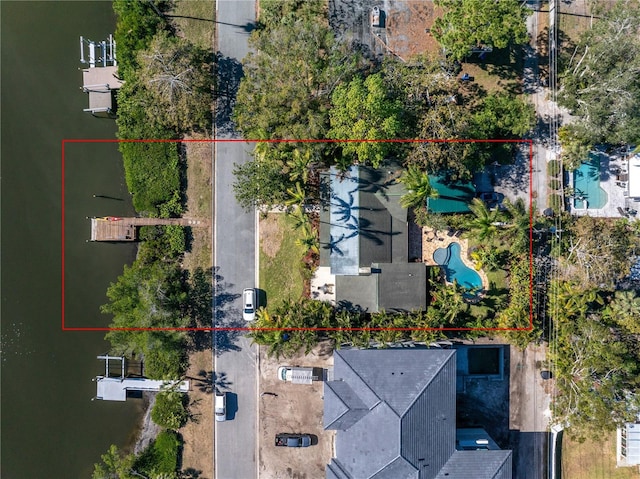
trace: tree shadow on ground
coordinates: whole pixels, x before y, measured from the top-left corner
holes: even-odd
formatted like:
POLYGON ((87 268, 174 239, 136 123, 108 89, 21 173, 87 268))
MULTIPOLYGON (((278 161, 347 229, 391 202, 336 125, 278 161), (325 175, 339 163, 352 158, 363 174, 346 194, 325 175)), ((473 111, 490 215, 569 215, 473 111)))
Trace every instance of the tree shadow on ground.
POLYGON ((246 328, 246 323, 241 320, 241 314, 239 310, 234 304, 241 294, 227 292, 235 285, 224 282, 224 277, 219 274, 219 267, 214 267, 214 298, 213 302, 214 308, 213 314, 214 324, 213 335, 214 333, 213 342, 217 356, 228 351, 238 351, 241 349, 236 343, 243 332, 240 328, 246 328))
MULTIPOLYGON (((189 296, 187 308, 187 313, 191 319, 191 326, 198 328, 211 328, 213 319, 213 288, 212 283, 213 269, 197 268, 188 280, 189 284, 189 296)), ((192 346, 195 351, 202 351, 211 348, 211 340, 209 331, 194 331, 191 336, 192 346)))
POLYGON ((208 394, 211 394, 216 391, 221 391, 228 390, 232 384, 227 378, 226 373, 212 371, 200 370, 196 376, 184 376, 189 380, 195 382, 194 386, 201 392, 208 394))
POLYGON ((236 132, 234 122, 233 124, 232 115, 240 82, 244 75, 242 63, 236 59, 223 56, 219 51, 216 55, 216 89, 215 124, 219 135, 229 135, 236 132))
POLYGON ((525 147, 522 146, 517 148, 515 155, 516 160, 513 164, 496 166, 494 169, 494 176, 496 189, 501 188, 509 190, 515 193, 523 191, 528 191, 530 170, 528 151, 525 151, 525 147))

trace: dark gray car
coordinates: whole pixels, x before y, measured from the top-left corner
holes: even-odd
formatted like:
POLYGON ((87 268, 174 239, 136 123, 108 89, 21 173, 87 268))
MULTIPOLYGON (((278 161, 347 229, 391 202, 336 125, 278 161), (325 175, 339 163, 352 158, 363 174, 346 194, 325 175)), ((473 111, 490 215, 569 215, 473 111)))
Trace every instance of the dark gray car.
POLYGON ((285 447, 307 447, 311 445, 311 436, 306 434, 277 434, 275 438, 275 445, 285 447))

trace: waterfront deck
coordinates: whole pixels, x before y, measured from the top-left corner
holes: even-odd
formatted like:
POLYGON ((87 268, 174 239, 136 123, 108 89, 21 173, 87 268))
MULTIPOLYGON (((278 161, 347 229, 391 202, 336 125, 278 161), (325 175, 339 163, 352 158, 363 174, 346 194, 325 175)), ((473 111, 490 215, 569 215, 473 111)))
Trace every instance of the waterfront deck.
POLYGON ((159 392, 163 390, 177 390, 186 394, 190 389, 190 384, 188 380, 183 381, 152 380, 144 378, 135 378, 107 377, 100 376, 96 377, 97 389, 96 399, 100 400, 115 401, 126 401, 128 391, 151 392, 159 392))
POLYGON ((167 219, 159 218, 151 218, 131 217, 127 218, 117 217, 102 217, 98 218, 91 218, 91 241, 120 242, 136 241, 137 237, 137 227, 142 226, 171 225, 176 225, 196 227, 207 227, 209 223, 203 220, 186 218, 171 218, 167 219))

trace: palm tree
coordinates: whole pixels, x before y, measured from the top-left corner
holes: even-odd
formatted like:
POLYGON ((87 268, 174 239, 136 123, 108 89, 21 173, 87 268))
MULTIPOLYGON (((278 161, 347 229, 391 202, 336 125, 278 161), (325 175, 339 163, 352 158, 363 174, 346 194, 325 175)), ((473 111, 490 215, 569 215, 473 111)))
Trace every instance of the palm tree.
MULTIPOLYGON (((511 251, 522 251, 526 249, 526 246, 529 242, 529 238, 531 226, 531 219, 530 212, 521 198, 518 198, 514 204, 507 199, 503 200, 503 206, 506 208, 509 220, 506 226, 506 231, 511 242, 511 251)), ((534 209, 533 204, 531 209, 534 209)))
POLYGON ((483 241, 485 240, 490 241, 496 234, 500 225, 500 213, 497 209, 492 211, 487 206, 483 201, 475 197, 469 205, 469 209, 474 215, 467 223, 467 227, 470 231, 475 233, 478 240, 483 241))
POLYGON ((414 165, 410 165, 399 179, 400 182, 405 185, 407 192, 400 199, 400 205, 404 208, 416 208, 424 205, 428 198, 438 198, 438 192, 435 188, 431 186, 428 174, 424 171, 414 165))
POLYGON ((285 205, 290 206, 298 206, 302 207, 305 203, 307 198, 307 195, 305 191, 301 186, 300 182, 296 182, 295 187, 293 188, 289 188, 286 190, 289 197, 285 202, 285 205))
POLYGON ((311 147, 307 146, 303 149, 299 148, 294 149, 289 160, 286 161, 286 166, 288 167, 289 177, 292 181, 296 181, 300 178, 305 183, 307 183, 311 166, 314 161, 314 153, 311 147))
POLYGON ((303 247, 315 253, 319 253, 319 241, 316 235, 313 231, 309 231, 305 229, 303 232, 303 236, 295 240, 295 245, 303 247))
POLYGON ((608 312, 612 319, 625 328, 630 332, 634 334, 640 334, 640 300, 635 291, 616 291, 614 299, 608 308, 608 312))
POLYGON ((294 209, 288 213, 288 216, 293 219, 293 229, 305 228, 311 223, 308 217, 300 207, 294 209))

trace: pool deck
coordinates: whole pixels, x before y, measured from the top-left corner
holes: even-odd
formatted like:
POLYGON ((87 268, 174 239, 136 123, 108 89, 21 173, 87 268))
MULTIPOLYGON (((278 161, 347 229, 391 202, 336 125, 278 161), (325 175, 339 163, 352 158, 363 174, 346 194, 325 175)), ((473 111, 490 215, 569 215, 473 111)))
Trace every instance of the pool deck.
MULTIPOLYGON (((618 209, 630 208, 640 211, 640 202, 636 201, 626 196, 627 192, 626 183, 618 180, 615 171, 619 170, 623 176, 626 172, 628 163, 626 156, 620 155, 609 155, 600 152, 600 187, 607 193, 608 199, 603 208, 596 209, 586 208, 575 208, 573 199, 570 199, 571 213, 577 216, 586 216, 606 218, 619 218, 623 216, 618 209)), ((573 174, 570 174, 570 184, 573 188, 573 174)))
POLYGON ((457 236, 450 235, 445 231, 439 231, 436 233, 433 229, 426 227, 422 227, 422 261, 428 266, 440 266, 434 261, 433 256, 434 252, 440 248, 446 248, 452 243, 456 242, 460 244, 461 252, 461 258, 464 264, 478 273, 482 281, 483 290, 489 290, 489 282, 485 272, 481 269, 477 271, 473 261, 469 259, 469 254, 468 239, 457 236))

